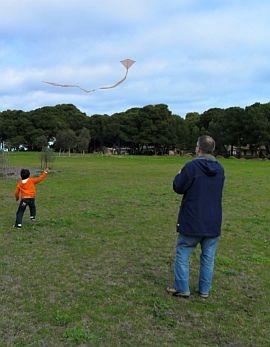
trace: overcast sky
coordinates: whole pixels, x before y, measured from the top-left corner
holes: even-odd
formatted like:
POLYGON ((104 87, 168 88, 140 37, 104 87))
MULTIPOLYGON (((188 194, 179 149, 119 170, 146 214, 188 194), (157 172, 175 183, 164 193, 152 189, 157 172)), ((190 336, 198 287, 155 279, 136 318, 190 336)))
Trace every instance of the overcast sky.
POLYGON ((270 0, 83 0, 7 0, 0 3, 0 111, 20 109, 26 111, 45 106, 67 103, 73 104, 88 115, 97 114, 111 114, 125 111, 130 108, 162 103, 167 104, 172 113, 184 117, 187 112, 203 112, 212 107, 246 106, 258 102, 270 102, 270 0), (101 90, 87 94, 76 88, 67 88, 55 87, 42 83, 43 80, 67 84, 77 84, 87 89, 113 84, 125 76, 125 70, 120 61, 127 58, 137 61, 130 69, 126 80, 115 89, 101 90))

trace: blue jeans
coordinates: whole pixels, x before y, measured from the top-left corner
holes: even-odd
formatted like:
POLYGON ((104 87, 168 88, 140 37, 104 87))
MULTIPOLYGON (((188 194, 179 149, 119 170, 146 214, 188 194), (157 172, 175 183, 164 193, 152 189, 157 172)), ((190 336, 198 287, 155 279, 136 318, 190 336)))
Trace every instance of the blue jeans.
POLYGON ((215 252, 219 241, 219 237, 199 237, 187 236, 179 234, 177 242, 175 264, 174 269, 175 277, 175 281, 174 288, 177 290, 175 291, 190 295, 189 282, 189 258, 192 252, 200 242, 201 250, 200 260, 199 289, 200 294, 208 294, 211 288, 212 279, 213 275, 214 265, 215 252))

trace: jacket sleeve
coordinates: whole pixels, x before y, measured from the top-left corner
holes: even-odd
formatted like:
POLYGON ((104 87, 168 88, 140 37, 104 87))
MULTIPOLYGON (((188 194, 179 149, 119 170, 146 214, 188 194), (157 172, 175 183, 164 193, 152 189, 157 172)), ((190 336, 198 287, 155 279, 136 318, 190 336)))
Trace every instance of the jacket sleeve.
POLYGON ((16 201, 17 200, 19 200, 20 194, 20 188, 19 183, 18 183, 15 189, 15 193, 14 193, 16 201))
POLYGON ((44 170, 40 176, 36 178, 32 178, 32 179, 34 183, 35 184, 36 184, 40 182, 47 176, 47 172, 45 171, 44 170))
POLYGON ((192 185, 193 179, 188 166, 185 166, 181 171, 181 172, 176 175, 173 182, 173 189, 176 193, 181 194, 185 194, 186 192, 190 187, 192 185))

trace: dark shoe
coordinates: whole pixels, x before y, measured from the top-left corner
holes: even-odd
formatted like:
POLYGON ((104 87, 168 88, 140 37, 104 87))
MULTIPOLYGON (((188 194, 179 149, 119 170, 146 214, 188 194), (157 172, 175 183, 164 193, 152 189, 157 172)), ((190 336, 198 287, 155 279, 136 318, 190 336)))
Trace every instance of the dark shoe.
POLYGON ((175 288, 167 287, 166 292, 167 290, 167 293, 172 295, 173 296, 185 298, 189 298, 190 294, 191 293, 184 293, 176 291, 176 289, 175 288))

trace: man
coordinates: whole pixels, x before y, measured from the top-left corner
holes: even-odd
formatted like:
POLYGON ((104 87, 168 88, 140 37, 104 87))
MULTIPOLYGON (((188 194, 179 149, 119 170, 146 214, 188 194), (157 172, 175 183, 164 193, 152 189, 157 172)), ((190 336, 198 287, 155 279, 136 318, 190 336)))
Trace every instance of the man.
POLYGON ((215 252, 221 232, 222 212, 222 193, 224 182, 224 169, 217 161, 213 155, 215 147, 215 140, 209 136, 205 135, 199 137, 197 142, 196 151, 197 158, 187 163, 184 167, 175 177, 173 183, 173 188, 176 193, 183 195, 178 217, 177 226, 178 237, 176 249, 175 265, 174 266, 175 280, 173 288, 167 288, 167 292, 175 296, 187 298, 190 296, 189 281, 189 257, 192 252, 199 243, 201 247, 199 283, 199 295, 203 298, 208 298, 211 287, 214 265, 215 252))

